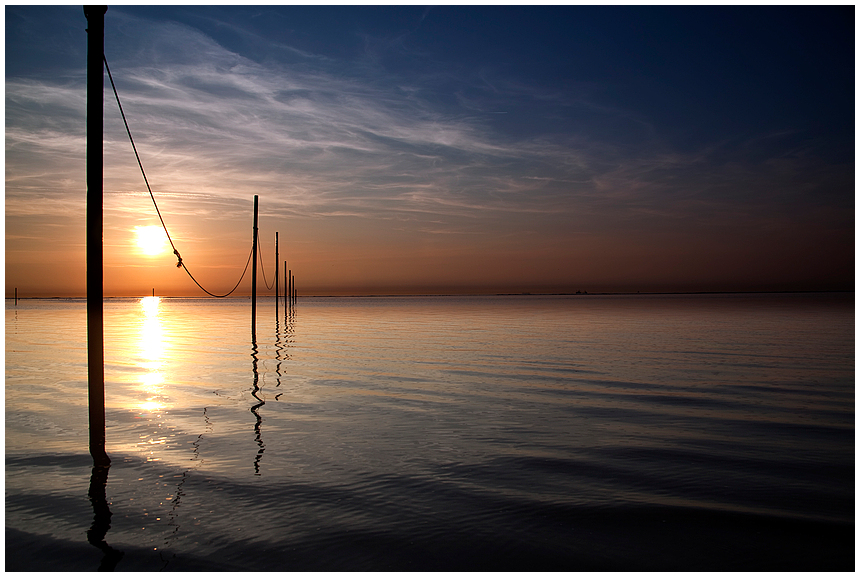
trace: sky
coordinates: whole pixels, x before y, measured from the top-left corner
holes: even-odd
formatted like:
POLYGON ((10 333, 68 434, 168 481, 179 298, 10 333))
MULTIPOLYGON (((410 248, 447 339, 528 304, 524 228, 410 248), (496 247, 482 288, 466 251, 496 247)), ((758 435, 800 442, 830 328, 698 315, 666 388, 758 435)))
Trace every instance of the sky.
MULTIPOLYGON (((144 169, 171 237, 190 272, 210 292, 225 293, 236 285, 251 251, 254 194, 259 196, 260 263, 257 294, 272 294, 277 231, 280 268, 288 260, 299 294, 380 294, 854 290, 854 5, 837 6, 245 6, 111 6, 105 16, 105 53, 144 169)), ((6 6, 5 11, 5 292, 22 296, 82 296, 86 294, 86 21, 81 6, 6 6)), ((206 296, 180 268, 169 249, 153 255, 137 244, 136 229, 160 225, 106 75, 104 121, 104 295, 206 296)), ((250 293, 250 272, 234 294, 250 293)))

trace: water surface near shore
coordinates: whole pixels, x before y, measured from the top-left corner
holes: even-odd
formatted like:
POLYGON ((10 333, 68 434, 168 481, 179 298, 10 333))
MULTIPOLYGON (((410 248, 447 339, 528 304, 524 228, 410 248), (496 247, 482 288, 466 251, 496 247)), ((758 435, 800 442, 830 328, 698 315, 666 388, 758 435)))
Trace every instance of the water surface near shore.
POLYGON ((106 478, 94 470, 87 449, 86 302, 77 300, 6 300, 6 570, 369 570, 854 570, 854 294, 780 295, 693 295, 305 298, 292 310, 276 309, 271 298, 259 298, 256 336, 251 336, 249 299, 108 299, 105 304, 105 356, 107 449, 113 461, 106 478))

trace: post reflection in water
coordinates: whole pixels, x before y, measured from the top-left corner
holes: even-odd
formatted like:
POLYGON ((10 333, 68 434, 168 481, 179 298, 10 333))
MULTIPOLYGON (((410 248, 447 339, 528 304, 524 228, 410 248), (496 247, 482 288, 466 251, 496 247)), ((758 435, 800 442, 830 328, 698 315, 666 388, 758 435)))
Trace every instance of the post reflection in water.
POLYGON ((254 460, 254 465, 255 475, 260 476, 260 462, 265 449, 265 445, 262 440, 261 429, 262 418, 258 412, 259 408, 265 405, 265 401, 257 394, 262 390, 258 385, 259 381, 258 362, 258 349, 255 336, 252 340, 252 352, 253 384, 252 396, 260 402, 250 408, 250 411, 255 415, 256 421, 254 428, 255 434, 255 441, 259 447, 254 460))
MULTIPOLYGON (((277 363, 276 366, 276 387, 279 387, 281 383, 281 367, 282 361, 281 354, 283 347, 281 341, 280 321, 276 316, 275 327, 275 333, 276 337, 275 342, 275 354, 277 363)), ((278 394, 275 399, 279 396, 278 394)))
MULTIPOLYGON (((276 386, 280 387, 282 374, 281 369, 282 365, 282 361, 292 359, 288 351, 293 341, 292 337, 294 333, 294 325, 295 311, 291 308, 285 308, 283 338, 282 338, 279 320, 276 319, 276 358, 278 362, 276 370, 277 379, 276 386)), ((274 397, 277 402, 284 392, 280 392, 274 397)))
MULTIPOLYGON (((281 341, 280 321, 276 315, 275 328, 276 337, 275 342, 275 349, 277 365, 276 366, 276 387, 280 387, 281 383, 281 366, 282 362, 281 353, 283 349, 281 341)), ((275 401, 278 401, 280 396, 284 393, 279 393, 274 396, 275 401)))
MULTIPOLYGON (((255 475, 260 476, 260 471, 261 462, 266 446, 262 439, 262 417, 259 411, 267 403, 262 396, 262 389, 260 385, 259 368, 259 349, 256 338, 256 334, 252 333, 252 343, 251 352, 253 381, 251 394, 257 402, 249 409, 255 418, 254 430, 256 443, 258 447, 253 463, 255 475)), ((293 342, 295 311, 288 307, 285 311, 285 322, 282 336, 280 320, 276 316, 275 327, 275 360, 277 361, 275 373, 276 377, 276 387, 281 386, 282 372, 282 362, 291 358, 287 351, 293 342)), ((277 402, 284 392, 280 392, 273 397, 277 402)))
MULTIPOLYGON (((279 319, 276 319, 276 324, 275 328, 276 334, 276 358, 277 362, 276 373, 277 379, 276 386, 280 387, 282 374, 281 370, 283 361, 292 359, 288 351, 293 341, 291 337, 294 335, 294 318, 295 312, 290 308, 285 308, 284 315, 284 327, 282 336, 281 326, 279 319)), ((275 396, 275 400, 279 400, 279 397, 283 395, 282 391, 275 396)))
POLYGON ((92 526, 86 533, 88 542, 103 552, 104 556, 99 567, 99 571, 112 571, 123 556, 123 552, 113 548, 105 542, 105 537, 111 526, 110 524, 112 513, 106 498, 106 486, 110 465, 104 466, 94 464, 92 471, 88 495, 92 505, 94 513, 92 526))
MULTIPOLYGON (((289 348, 294 341, 295 327, 295 321, 296 313, 294 309, 290 309, 288 313, 285 317, 284 344, 285 350, 289 348)), ((291 358, 289 354, 285 354, 285 359, 288 360, 291 358)))

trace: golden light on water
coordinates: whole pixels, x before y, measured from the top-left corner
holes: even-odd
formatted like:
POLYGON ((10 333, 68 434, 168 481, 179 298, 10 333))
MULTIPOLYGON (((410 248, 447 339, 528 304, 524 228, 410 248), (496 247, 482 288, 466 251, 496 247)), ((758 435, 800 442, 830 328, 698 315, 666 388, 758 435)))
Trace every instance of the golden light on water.
POLYGON ((144 368, 151 370, 155 370, 162 364, 166 350, 165 341, 161 321, 158 315, 160 299, 159 297, 144 297, 140 301, 144 316, 140 331, 139 345, 142 358, 145 359, 144 368))
POLYGON ((148 399, 148 400, 138 405, 142 411, 151 412, 156 412, 164 408, 164 405, 152 399, 148 399))
POLYGON ((169 389, 163 370, 167 364, 168 352, 168 343, 160 314, 161 298, 154 296, 140 298, 139 302, 142 315, 139 326, 138 345, 139 356, 137 361, 140 368, 146 371, 137 375, 139 396, 136 403, 131 405, 140 419, 150 423, 148 430, 136 443, 136 449, 147 454, 147 461, 160 461, 161 450, 168 447, 168 436, 161 426, 162 419, 169 407, 169 396, 165 393, 169 389))
POLYGON ((148 318, 157 317, 159 311, 160 297, 152 296, 150 297, 143 297, 140 302, 142 308, 145 316, 148 318))
POLYGON ((164 382, 164 376, 159 372, 151 372, 144 374, 141 378, 141 382, 145 391, 152 393, 155 393, 159 391, 164 382))
POLYGON ((163 399, 161 392, 166 379, 160 369, 164 366, 167 349, 165 336, 159 313, 160 298, 155 296, 140 298, 140 304, 143 315, 139 335, 140 367, 148 371, 139 376, 142 390, 147 396, 146 401, 139 404, 138 408, 142 411, 153 413, 165 409, 164 403, 157 399, 163 399))
POLYGON ((145 256, 157 256, 167 251, 168 245, 168 240, 164 230, 161 226, 154 225, 150 226, 135 226, 134 229, 136 236, 136 245, 145 256))

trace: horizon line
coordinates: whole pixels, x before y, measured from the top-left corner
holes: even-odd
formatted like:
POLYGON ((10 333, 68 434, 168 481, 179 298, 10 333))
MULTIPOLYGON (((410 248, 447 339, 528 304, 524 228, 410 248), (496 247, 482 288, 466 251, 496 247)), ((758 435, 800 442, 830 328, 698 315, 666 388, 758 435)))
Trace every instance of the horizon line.
MULTIPOLYGON (((507 296, 623 296, 637 295, 642 296, 657 295, 705 295, 728 294, 798 294, 821 293, 855 293, 855 288, 846 289, 771 290, 713 290, 691 291, 636 291, 558 292, 489 292, 413 293, 379 293, 357 294, 317 294, 297 295, 297 298, 382 298, 405 297, 463 297, 467 296, 482 297, 507 296)), ((133 299, 150 297, 186 299, 216 299, 207 295, 194 296, 188 295, 158 295, 144 294, 142 295, 103 295, 103 299, 133 299)), ((86 299, 88 295, 64 296, 57 295, 49 296, 16 296, 5 296, 5 300, 55 300, 64 299, 69 300, 86 299)), ((251 299, 252 295, 244 294, 235 296, 217 297, 217 299, 251 299)), ((273 294, 260 295, 256 298, 276 298, 273 294)), ((282 294, 277 298, 284 298, 282 294)))

